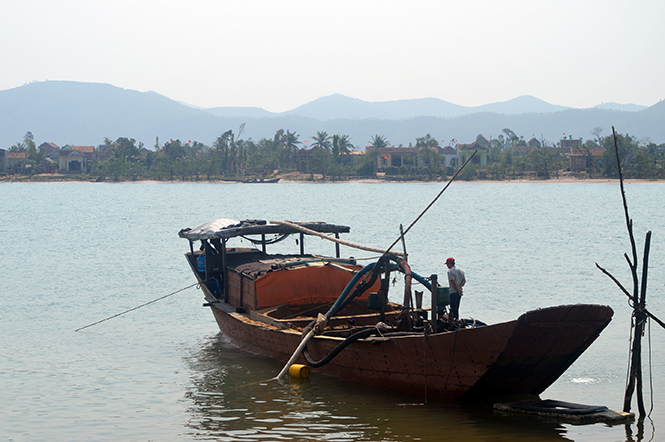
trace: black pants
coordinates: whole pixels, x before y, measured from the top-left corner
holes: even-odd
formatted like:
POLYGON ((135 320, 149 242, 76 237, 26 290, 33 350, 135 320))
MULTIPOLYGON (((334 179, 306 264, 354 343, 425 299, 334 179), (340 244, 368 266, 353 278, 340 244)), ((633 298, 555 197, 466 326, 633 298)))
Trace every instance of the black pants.
POLYGON ((458 292, 454 292, 449 294, 450 300, 451 313, 451 317, 457 319, 459 318, 459 309, 461 298, 461 297, 458 292))

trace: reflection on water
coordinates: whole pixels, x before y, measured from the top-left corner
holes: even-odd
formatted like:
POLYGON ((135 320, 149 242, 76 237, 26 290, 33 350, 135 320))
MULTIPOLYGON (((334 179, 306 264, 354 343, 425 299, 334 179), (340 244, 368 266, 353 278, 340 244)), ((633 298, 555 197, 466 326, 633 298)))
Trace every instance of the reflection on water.
POLYGON ((452 402, 442 401, 424 403, 413 397, 375 389, 343 380, 313 373, 308 380, 265 381, 279 372, 281 366, 278 361, 251 355, 232 347, 220 333, 211 338, 200 349, 194 349, 186 358, 191 370, 192 387, 187 392, 190 436, 204 440, 310 440, 343 441, 463 440, 474 441, 553 441, 568 440, 565 427, 555 422, 538 421, 524 416, 508 416, 495 414, 490 406, 462 406, 452 402))

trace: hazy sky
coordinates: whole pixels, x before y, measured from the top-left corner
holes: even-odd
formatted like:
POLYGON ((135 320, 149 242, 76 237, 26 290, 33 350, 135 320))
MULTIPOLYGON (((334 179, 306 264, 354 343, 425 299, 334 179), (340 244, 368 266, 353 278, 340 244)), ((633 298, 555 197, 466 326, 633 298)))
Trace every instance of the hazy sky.
POLYGON ((606 102, 633 103, 650 106, 665 98, 665 0, 555 0, 356 1, 149 0, 64 0, 60 1, 6 0, 0 6, 0 90, 17 87, 31 81, 60 80, 107 83, 127 89, 156 92, 201 107, 232 106, 257 106, 277 113, 334 93, 370 101, 433 97, 470 107, 530 94, 553 104, 584 108, 606 102))

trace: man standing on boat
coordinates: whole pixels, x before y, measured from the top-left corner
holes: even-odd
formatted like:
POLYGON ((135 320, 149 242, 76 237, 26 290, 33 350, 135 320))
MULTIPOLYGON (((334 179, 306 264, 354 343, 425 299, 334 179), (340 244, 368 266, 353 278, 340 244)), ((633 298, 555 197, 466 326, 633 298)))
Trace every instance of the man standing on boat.
POLYGON ((455 262, 454 258, 450 257, 445 261, 448 268, 449 292, 451 311, 451 319, 459 319, 459 309, 461 298, 464 294, 462 289, 466 282, 464 272, 455 266, 455 262))

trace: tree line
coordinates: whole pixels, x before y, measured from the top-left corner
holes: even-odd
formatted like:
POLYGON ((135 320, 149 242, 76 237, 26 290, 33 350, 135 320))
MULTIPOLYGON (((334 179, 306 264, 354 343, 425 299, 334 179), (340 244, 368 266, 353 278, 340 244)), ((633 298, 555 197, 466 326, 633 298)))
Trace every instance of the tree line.
MULTIPOLYGON (((261 179, 296 171, 305 172, 305 179, 337 180, 358 177, 374 177, 379 171, 389 179, 407 179, 430 180, 445 179, 456 172, 456 167, 447 167, 439 141, 429 134, 417 138, 407 147, 415 147, 415 153, 403 156, 402 165, 379 167, 377 159, 382 148, 391 146, 386 136, 378 134, 371 137, 363 155, 352 155, 356 148, 347 134, 332 134, 322 131, 311 137, 312 142, 302 141, 296 132, 280 129, 271 138, 243 139, 244 124, 237 131, 229 130, 224 132, 210 145, 195 141, 170 140, 162 144, 157 137, 153 150, 149 150, 132 138, 120 137, 114 141, 106 137, 95 153, 97 160, 87 170, 91 175, 117 181, 146 179, 167 180, 236 180, 261 179), (298 153, 303 146, 309 148, 309 154, 299 160, 298 153)), ((487 147, 487 165, 469 164, 460 175, 461 180, 481 179, 497 180, 525 178, 548 179, 570 169, 570 160, 562 148, 565 140, 552 144, 543 139, 529 146, 523 137, 506 128, 495 138, 490 138, 487 147)), ((665 179, 663 159, 665 145, 640 140, 628 134, 617 134, 617 144, 625 178, 665 179)), ((575 153, 585 159, 586 170, 582 174, 591 178, 618 178, 613 136, 603 136, 600 127, 591 131, 593 138, 575 140, 575 153)), ((26 152, 26 166, 22 173, 31 174, 43 172, 48 166, 48 159, 36 149, 33 135, 28 131, 23 141, 11 147, 9 152, 26 152)), ((480 133, 476 139, 486 139, 480 133)), ((454 139, 449 145, 457 146, 454 139)))
MULTIPOLYGON (((538 146, 526 151, 518 149, 527 145, 523 137, 519 137, 509 129, 504 129, 499 136, 491 141, 488 154, 488 166, 483 170, 475 170, 474 173, 488 179, 499 179, 532 175, 540 178, 547 179, 560 172, 570 170, 570 157, 564 154, 566 141, 574 141, 573 153, 578 156, 584 158, 585 168, 581 173, 590 178, 618 178, 619 174, 617 166, 614 135, 602 136, 602 128, 596 127, 590 133, 594 136, 586 140, 580 139, 574 140, 569 136, 552 145, 543 139, 538 140, 538 146)), ((636 179, 665 179, 665 143, 658 145, 648 140, 638 140, 635 136, 619 133, 616 140, 619 156, 623 169, 624 177, 636 179)))

